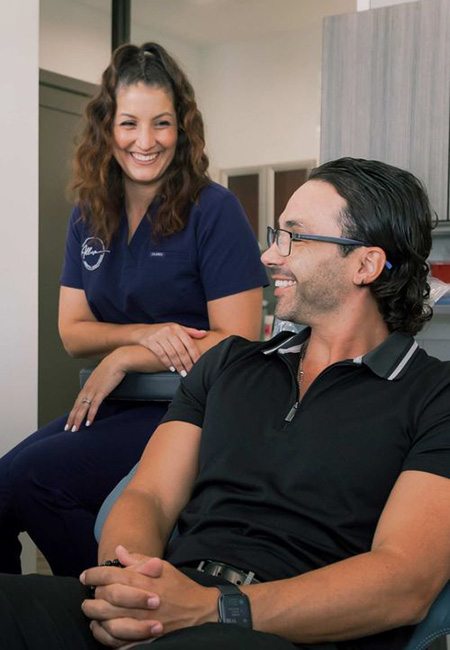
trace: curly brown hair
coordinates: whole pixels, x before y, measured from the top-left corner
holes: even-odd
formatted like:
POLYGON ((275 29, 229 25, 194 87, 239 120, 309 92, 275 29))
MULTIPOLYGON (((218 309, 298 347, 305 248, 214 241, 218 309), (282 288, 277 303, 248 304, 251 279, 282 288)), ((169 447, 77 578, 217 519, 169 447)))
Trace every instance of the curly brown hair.
POLYGON ((163 198, 152 221, 152 232, 154 237, 170 235, 183 229, 187 220, 191 204, 195 202, 201 189, 208 184, 208 159, 204 151, 205 144, 203 120, 196 103, 194 91, 188 79, 175 61, 160 44, 149 42, 139 47, 128 44, 121 46, 114 51, 109 65, 103 74, 99 91, 88 104, 85 111, 85 126, 75 153, 73 178, 71 188, 76 192, 83 219, 89 220, 93 233, 110 242, 118 228, 123 197, 123 182, 122 171, 112 154, 112 131, 116 108, 116 94, 119 87, 134 85, 140 82, 163 89, 172 96, 177 117, 178 135, 175 155, 163 178, 159 194, 163 198))

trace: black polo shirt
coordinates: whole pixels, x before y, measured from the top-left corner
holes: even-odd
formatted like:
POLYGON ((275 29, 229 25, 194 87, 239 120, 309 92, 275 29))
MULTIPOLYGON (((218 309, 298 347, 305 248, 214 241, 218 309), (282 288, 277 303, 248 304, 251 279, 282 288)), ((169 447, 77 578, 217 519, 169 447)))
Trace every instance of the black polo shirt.
POLYGON ((450 364, 428 356, 408 334, 392 333, 382 344, 362 357, 332 364, 317 377, 295 409, 298 394, 297 373, 301 345, 309 335, 308 328, 295 335, 285 331, 267 343, 253 342, 232 336, 203 355, 184 380, 164 420, 182 420, 202 427, 199 468, 192 495, 179 520, 180 535, 170 543, 166 558, 178 566, 211 557, 254 572, 262 579, 271 580, 290 577, 370 550, 376 525, 395 481, 403 470, 419 470, 450 477, 450 364))

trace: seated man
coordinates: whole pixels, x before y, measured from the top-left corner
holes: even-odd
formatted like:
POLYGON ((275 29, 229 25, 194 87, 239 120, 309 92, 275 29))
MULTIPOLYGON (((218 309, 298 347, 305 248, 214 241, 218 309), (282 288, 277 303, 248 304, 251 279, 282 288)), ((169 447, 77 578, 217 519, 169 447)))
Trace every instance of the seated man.
POLYGON ((288 203, 276 229, 268 228, 268 248, 262 258, 274 277, 278 317, 310 326, 298 334, 284 332, 265 344, 232 336, 204 355, 183 381, 166 417, 150 441, 134 478, 112 509, 103 531, 98 560, 109 565, 86 569, 79 583, 71 578, 1 576, 0 582, 1 634, 7 649, 132 647, 145 648, 154 640, 156 649, 288 650, 297 647, 355 650, 403 648, 417 622, 421 620, 450 575, 450 364, 429 357, 412 338, 430 317, 426 262, 431 246, 431 210, 423 187, 411 174, 379 162, 343 159, 319 166, 288 203))

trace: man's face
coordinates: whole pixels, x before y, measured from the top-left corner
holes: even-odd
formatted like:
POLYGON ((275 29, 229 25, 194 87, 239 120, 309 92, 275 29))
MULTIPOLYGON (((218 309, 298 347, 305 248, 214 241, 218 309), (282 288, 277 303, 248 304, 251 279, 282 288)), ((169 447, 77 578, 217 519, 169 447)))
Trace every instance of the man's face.
MULTIPOLYGON (((310 241, 291 241, 291 254, 286 257, 281 255, 275 243, 263 253, 262 260, 271 272, 275 285, 274 295, 277 299, 276 316, 281 319, 311 325, 316 324, 325 317, 337 314, 346 297, 354 287, 352 280, 351 252, 348 256, 343 257, 338 245, 326 242, 310 241)), ((347 204, 330 183, 312 180, 304 184, 293 194, 279 220, 279 228, 292 232, 341 237, 342 233, 339 223, 339 214, 347 204)))

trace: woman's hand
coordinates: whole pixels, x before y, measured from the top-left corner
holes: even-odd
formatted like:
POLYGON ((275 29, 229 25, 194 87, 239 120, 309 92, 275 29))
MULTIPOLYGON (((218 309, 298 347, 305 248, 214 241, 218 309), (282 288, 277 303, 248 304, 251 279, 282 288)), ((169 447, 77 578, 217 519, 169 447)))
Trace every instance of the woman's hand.
POLYGON ((69 414, 65 430, 77 431, 85 418, 87 427, 94 421, 99 407, 103 401, 121 381, 125 375, 121 357, 121 349, 119 348, 108 355, 103 359, 93 371, 79 393, 72 409, 69 414))
POLYGON ((190 370, 195 362, 199 359, 201 353, 194 339, 203 339, 207 334, 206 330, 201 330, 184 326, 174 323, 169 323, 156 331, 141 336, 138 343, 153 352, 163 365, 173 372, 178 371, 183 377, 190 370))

